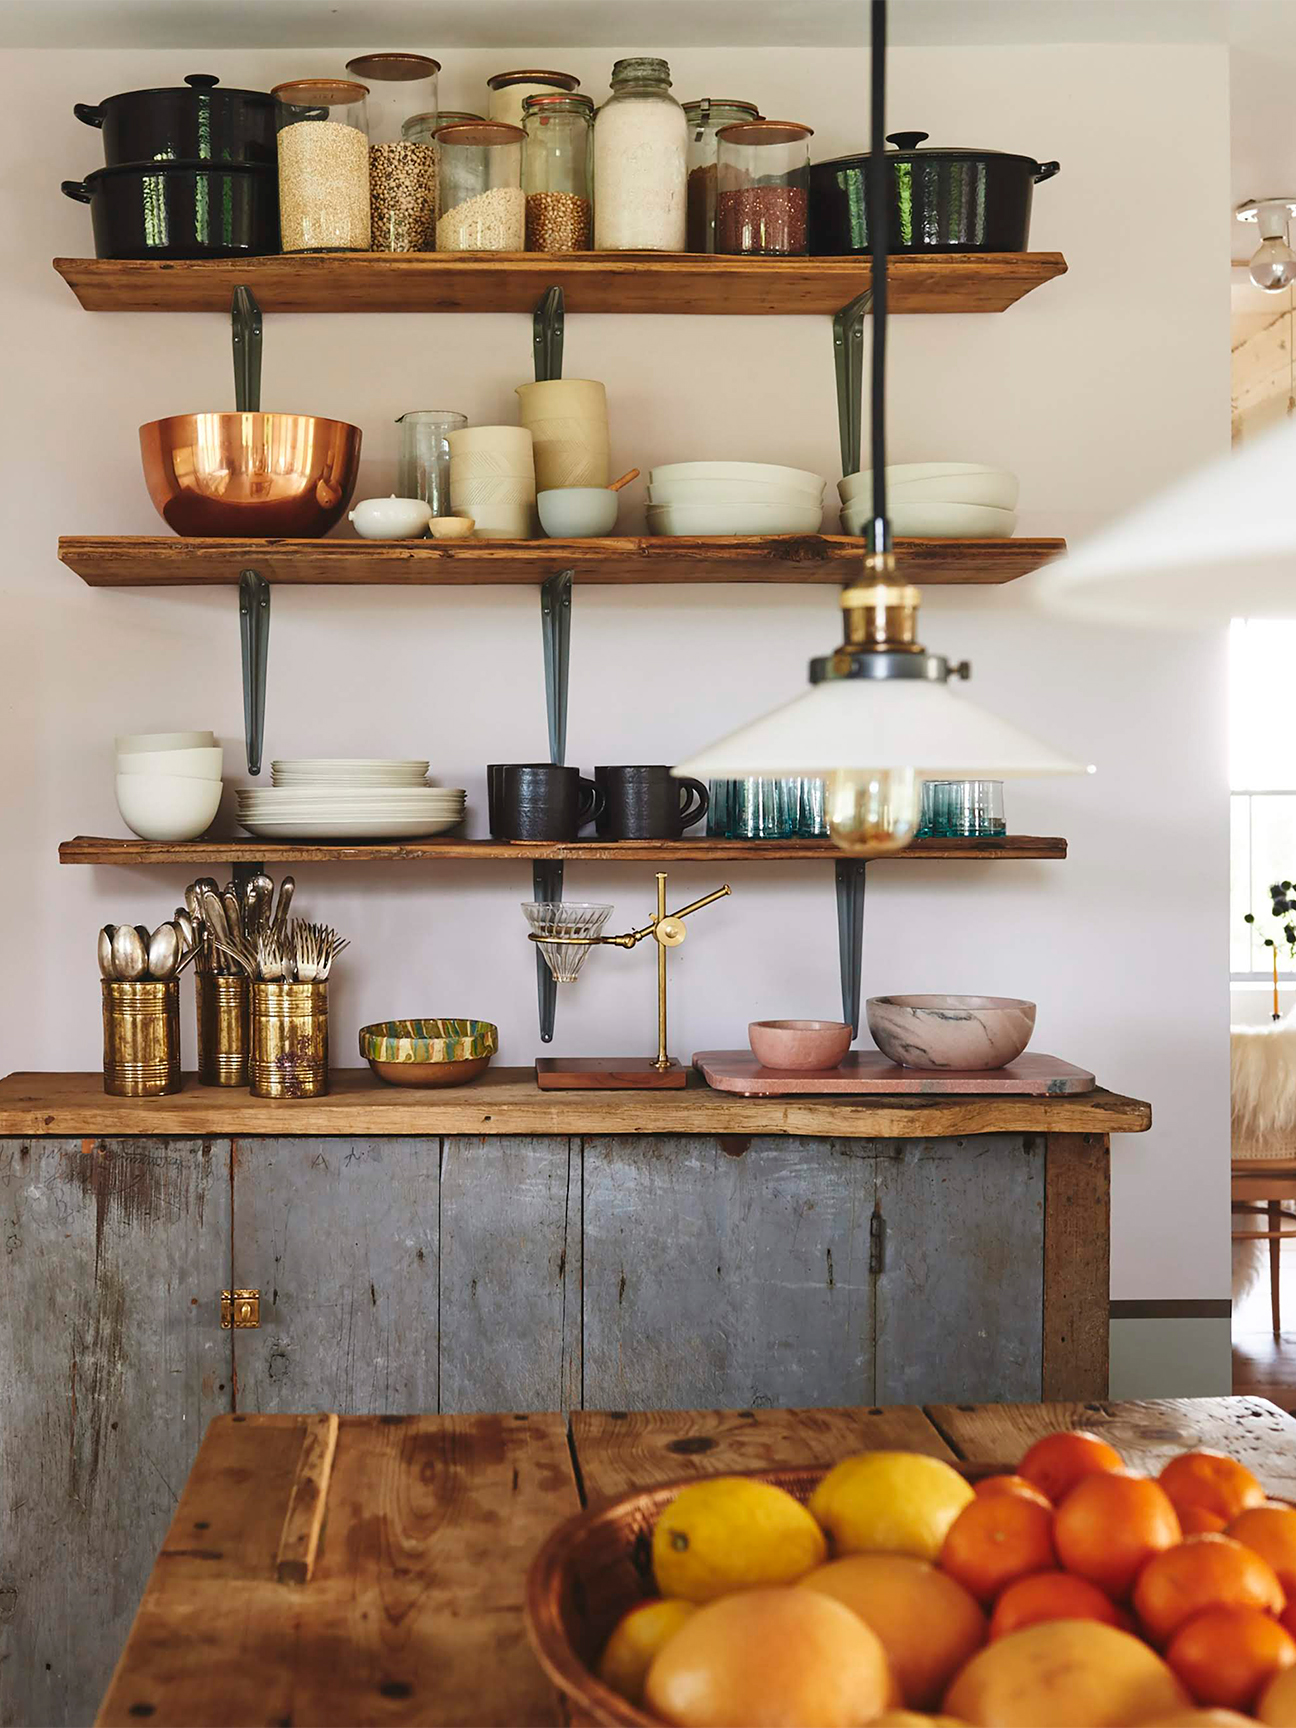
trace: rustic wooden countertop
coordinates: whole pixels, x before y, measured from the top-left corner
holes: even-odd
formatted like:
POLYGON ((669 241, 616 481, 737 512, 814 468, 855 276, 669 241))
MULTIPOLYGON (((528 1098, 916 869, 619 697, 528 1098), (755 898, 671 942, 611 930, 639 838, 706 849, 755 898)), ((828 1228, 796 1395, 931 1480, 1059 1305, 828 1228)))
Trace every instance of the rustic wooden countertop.
POLYGON ((1114 1403, 572 1414, 510 1414, 341 1417, 262 1415, 221 1416, 209 1427, 97 1719, 98 1728, 133 1728, 144 1719, 180 1728, 212 1723, 322 1725, 416 1724, 545 1725, 562 1722, 557 1698, 527 1646, 522 1613, 527 1566, 545 1537, 566 1516, 629 1490, 695 1475, 833 1461, 860 1448, 897 1447, 981 1463, 1012 1463, 1040 1435, 1063 1426, 1102 1432, 1135 1469, 1157 1471, 1174 1451, 1215 1447, 1246 1461, 1272 1493, 1296 1496, 1296 1421, 1265 1400, 1234 1398, 1114 1403), (323 1487, 326 1508, 314 1569, 305 1585, 288 1581, 305 1547, 303 1509, 323 1487), (335 1433, 331 1471, 320 1467, 335 1433))
POLYGON ((1152 1123, 1149 1104, 1100 1089, 1073 1097, 911 1096, 748 1098, 713 1091, 693 1072, 683 1090, 541 1092, 530 1068, 501 1067, 462 1087, 442 1090, 393 1087, 378 1081, 368 1069, 333 1070, 330 1094, 320 1099, 265 1101, 242 1091, 203 1087, 189 1074, 180 1093, 164 1098, 130 1099, 106 1096, 100 1073, 16 1072, 0 1080, 0 1136, 247 1136, 567 1134, 584 1136, 641 1134, 898 1138, 945 1137, 999 1132, 1094 1133, 1142 1132, 1152 1123))

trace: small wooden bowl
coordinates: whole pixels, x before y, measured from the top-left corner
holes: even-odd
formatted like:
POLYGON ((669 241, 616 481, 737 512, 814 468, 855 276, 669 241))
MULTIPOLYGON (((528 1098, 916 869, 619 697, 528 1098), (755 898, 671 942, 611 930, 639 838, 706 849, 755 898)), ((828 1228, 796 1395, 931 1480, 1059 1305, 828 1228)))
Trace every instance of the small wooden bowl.
POLYGON ((360 1052, 375 1074, 388 1083, 407 1086, 452 1086, 468 1083, 485 1071, 498 1047, 498 1031, 493 1023, 468 1019, 430 1018, 388 1021, 363 1027, 358 1035, 360 1052))

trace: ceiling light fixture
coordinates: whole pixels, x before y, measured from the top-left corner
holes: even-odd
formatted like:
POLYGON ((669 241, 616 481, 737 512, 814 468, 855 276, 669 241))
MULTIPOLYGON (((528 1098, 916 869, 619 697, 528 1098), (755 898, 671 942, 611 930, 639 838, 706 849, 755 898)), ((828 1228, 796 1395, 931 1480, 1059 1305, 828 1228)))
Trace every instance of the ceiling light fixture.
POLYGON ((1255 286, 1267 292, 1281 292, 1296 282, 1296 256, 1288 242, 1289 220, 1296 211, 1296 199, 1284 198, 1249 199, 1235 209, 1237 221, 1258 224, 1261 243, 1249 262, 1249 276, 1255 286))

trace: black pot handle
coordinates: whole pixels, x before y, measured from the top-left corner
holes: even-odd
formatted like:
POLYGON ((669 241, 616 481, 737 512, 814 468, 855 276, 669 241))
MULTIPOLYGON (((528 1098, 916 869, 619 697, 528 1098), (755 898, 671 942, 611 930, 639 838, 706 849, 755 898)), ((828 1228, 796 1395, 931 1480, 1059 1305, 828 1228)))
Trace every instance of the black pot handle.
POLYGON ((102 108, 98 105, 90 105, 78 102, 73 104, 73 112, 76 118, 91 127, 102 128, 104 116, 102 108))
POLYGON ((913 151, 931 135, 926 132, 914 131, 891 134, 887 135, 887 142, 893 144, 901 151, 913 151))
POLYGON ((1033 178, 1035 183, 1039 183, 1052 177, 1060 171, 1060 163, 1055 160, 1038 165, 1033 178))
POLYGON ((218 76, 203 74, 185 75, 185 83, 197 90, 210 90, 219 84, 218 76))
POLYGON ((66 180, 61 183, 61 189, 64 195, 83 204, 91 204, 91 193, 83 182, 66 180))

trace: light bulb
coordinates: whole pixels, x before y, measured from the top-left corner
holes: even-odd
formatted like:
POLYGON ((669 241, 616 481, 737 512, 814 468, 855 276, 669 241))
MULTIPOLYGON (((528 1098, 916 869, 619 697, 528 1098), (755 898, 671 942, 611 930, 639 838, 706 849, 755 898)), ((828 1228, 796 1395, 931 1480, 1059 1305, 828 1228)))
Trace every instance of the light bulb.
POLYGON ((1276 292, 1288 288, 1296 279, 1296 255, 1281 236, 1271 236, 1264 240, 1250 261, 1249 272, 1252 282, 1263 291, 1276 292))
POLYGON ((901 768, 886 770, 841 770, 829 775, 825 790, 829 835, 840 849, 859 855, 874 856, 901 850, 915 838, 920 821, 921 783, 913 769, 901 768))

